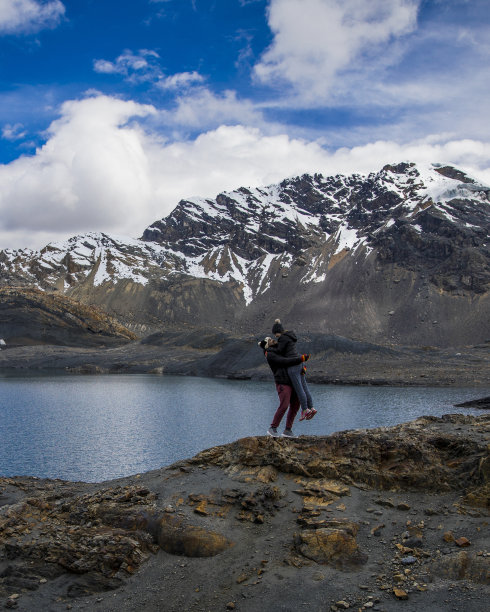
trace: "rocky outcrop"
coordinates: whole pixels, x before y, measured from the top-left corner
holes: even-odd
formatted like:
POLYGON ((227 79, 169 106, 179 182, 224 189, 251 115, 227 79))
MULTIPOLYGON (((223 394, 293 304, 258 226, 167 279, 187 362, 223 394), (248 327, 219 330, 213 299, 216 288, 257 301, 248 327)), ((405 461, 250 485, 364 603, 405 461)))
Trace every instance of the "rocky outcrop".
POLYGON ((150 473, 98 485, 22 478, 0 478, 0 598, 9 609, 68 609, 133 610, 144 605, 149 609, 241 609, 250 612, 257 609, 296 609, 304 602, 314 609, 378 608, 392 611, 398 599, 409 599, 417 609, 461 609, 476 612, 484 608, 490 559, 488 529, 489 498, 488 441, 490 417, 453 415, 440 418, 426 417, 391 428, 340 432, 329 437, 289 439, 248 438, 201 452, 193 458, 150 473))
POLYGON ((65 296, 49 294, 36 289, 20 288, 0 288, 0 336, 8 347, 27 344, 72 345, 92 347, 98 346, 123 344, 136 339, 136 335, 98 308, 87 306, 65 296))
POLYGON ((484 409, 490 409, 490 396, 488 396, 483 398, 471 400, 461 403, 454 405, 457 407, 470 407, 484 409))
MULTIPOLYGON (((283 472, 322 479, 331 479, 351 484, 358 483, 382 490, 429 490, 441 492, 450 490, 473 489, 489 484, 486 463, 488 449, 481 438, 470 435, 465 436, 447 431, 441 434, 433 432, 432 423, 446 423, 452 431, 455 424, 474 425, 476 419, 459 415, 449 415, 440 419, 436 417, 424 417, 410 423, 387 428, 341 432, 325 437, 304 437, 294 440, 287 446, 281 445, 274 447, 274 442, 267 438, 245 438, 229 445, 204 451, 196 456, 192 461, 209 463, 224 467, 232 465, 253 466, 271 465, 283 472)), ((481 422, 490 423, 490 417, 484 417, 481 422)))

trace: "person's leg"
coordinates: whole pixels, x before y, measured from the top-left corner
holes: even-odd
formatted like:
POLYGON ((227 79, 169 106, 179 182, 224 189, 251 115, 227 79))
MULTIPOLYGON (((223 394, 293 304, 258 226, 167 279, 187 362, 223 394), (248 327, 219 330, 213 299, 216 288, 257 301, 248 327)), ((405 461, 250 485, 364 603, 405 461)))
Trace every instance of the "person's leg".
POLYGON ((308 410, 305 416, 306 420, 310 420, 317 414, 317 410, 313 406, 313 402, 312 397, 309 391, 305 374, 303 374, 301 378, 302 382, 303 389, 307 398, 308 406, 308 410))
POLYGON ((277 409, 272 421, 271 426, 276 428, 279 426, 282 419, 290 403, 290 401, 292 390, 291 386, 288 385, 276 384, 276 388, 278 395, 280 403, 277 409))
POLYGON ((305 412, 308 408, 308 402, 307 397, 303 389, 302 380, 302 375, 301 373, 304 365, 300 364, 295 366, 292 366, 287 369, 289 377, 291 381, 293 388, 297 395, 300 402, 302 412, 305 412))
POLYGON ((286 429, 292 429, 294 421, 300 406, 300 403, 297 394, 292 390, 289 408, 287 415, 286 422, 286 429))
POLYGON ((301 376, 301 380, 302 388, 306 396, 307 400, 307 405, 309 409, 313 409, 313 402, 312 397, 307 384, 306 376, 307 375, 303 374, 301 376))

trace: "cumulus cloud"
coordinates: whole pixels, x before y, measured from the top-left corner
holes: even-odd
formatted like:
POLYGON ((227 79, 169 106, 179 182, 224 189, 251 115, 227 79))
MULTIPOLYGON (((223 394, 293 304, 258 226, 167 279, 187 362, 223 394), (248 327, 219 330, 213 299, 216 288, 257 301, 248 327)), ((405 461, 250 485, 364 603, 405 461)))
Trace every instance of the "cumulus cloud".
POLYGON ((47 143, 32 156, 25 156, 0 167, 0 207, 3 230, 41 232, 70 232, 92 228, 117 226, 137 209, 140 202, 144 205, 151 192, 148 180, 147 160, 140 128, 127 124, 130 118, 155 112, 149 107, 100 96, 80 101, 65 102, 61 110, 62 116, 49 127, 47 143))
POLYGON ((490 143, 473 140, 452 140, 435 136, 404 145, 384 139, 364 146, 328 151, 318 143, 280 134, 268 135, 259 129, 241 125, 217 127, 187 141, 167 141, 142 127, 141 120, 158 119, 158 111, 153 107, 100 95, 84 99, 66 102, 61 108, 60 117, 48 128, 46 143, 32 156, 25 156, 0 167, 0 246, 5 247, 41 247, 47 242, 85 231, 102 231, 137 236, 151 223, 169 213, 181 199, 195 195, 213 197, 222 190, 229 190, 242 186, 258 186, 274 183, 286 177, 312 171, 328 174, 377 171, 385 164, 405 160, 452 163, 490 184, 490 143))
POLYGON ((289 83, 294 90, 301 93, 303 99, 325 98, 329 96, 338 76, 348 72, 359 73, 369 66, 369 60, 376 53, 379 61, 386 61, 395 56, 393 48, 391 54, 386 52, 386 46, 414 30, 416 26, 419 0, 330 0, 269 0, 268 21, 274 36, 273 42, 255 67, 255 74, 260 81, 267 83, 289 83), (385 51, 381 57, 380 48, 385 51))
POLYGON ((261 84, 270 85, 274 94, 268 101, 267 116, 284 117, 288 122, 288 112, 302 121, 288 131, 304 125, 303 136, 322 138, 329 146, 362 144, 387 137, 404 142, 432 134, 448 133, 451 140, 490 138, 490 126, 480 120, 486 113, 490 79, 488 29, 485 19, 485 2, 471 2, 472 13, 465 22, 455 17, 454 7, 462 2, 441 2, 443 8, 435 13, 419 12, 422 0, 274 0, 270 0, 267 16, 273 39, 254 68, 254 76, 261 84), (347 117, 343 128, 336 129, 336 113, 347 117), (313 109, 319 118, 309 120, 307 113, 313 109))
POLYGON ((65 8, 63 4, 60 0, 50 0, 46 1, 32 0, 0 0, 0 34, 7 34, 37 31, 46 28, 56 27, 65 13, 65 8))

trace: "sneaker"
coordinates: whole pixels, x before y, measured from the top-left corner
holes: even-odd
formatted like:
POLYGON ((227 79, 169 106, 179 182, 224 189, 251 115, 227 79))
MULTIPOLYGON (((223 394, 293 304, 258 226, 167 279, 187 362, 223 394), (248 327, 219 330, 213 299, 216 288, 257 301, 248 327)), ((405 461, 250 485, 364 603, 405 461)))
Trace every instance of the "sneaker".
POLYGON ((293 438, 295 438, 296 437, 293 432, 292 429, 285 429, 283 433, 282 432, 282 437, 293 438))
POLYGON ((299 421, 302 421, 306 419, 309 411, 307 410, 302 410, 301 413, 301 417, 300 415, 299 421))
POLYGON ((313 408, 312 408, 308 410, 305 418, 308 420, 310 420, 314 417, 317 412, 317 410, 313 408))
POLYGON ((268 436, 275 437, 279 437, 280 435, 278 432, 276 427, 272 427, 272 426, 268 429, 267 434, 268 436))

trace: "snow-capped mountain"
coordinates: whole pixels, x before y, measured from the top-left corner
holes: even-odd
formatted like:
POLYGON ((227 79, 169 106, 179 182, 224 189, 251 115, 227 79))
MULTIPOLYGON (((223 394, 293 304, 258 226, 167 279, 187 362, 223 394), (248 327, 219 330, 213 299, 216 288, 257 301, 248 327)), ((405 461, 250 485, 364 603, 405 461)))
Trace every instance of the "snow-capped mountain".
MULTIPOLYGON (((63 243, 52 243, 39 251, 0 251, 0 282, 4 285, 25 285, 64 293, 82 301, 98 304, 141 331, 171 324, 208 324, 230 328, 258 326, 262 318, 280 316, 326 331, 399 341, 420 341, 430 327, 432 341, 444 342, 433 321, 440 318, 439 309, 461 321, 460 311, 470 304, 473 320, 478 321, 488 303, 489 263, 488 233, 490 189, 450 166, 403 164, 384 167, 380 172, 367 175, 338 176, 306 175, 263 188, 242 188, 218 195, 215 199, 193 198, 181 201, 171 214, 148 227, 139 240, 94 233, 74 237, 63 243), (402 322, 412 325, 410 332, 402 333, 402 322)), ((462 326, 473 340, 477 329, 468 323, 462 326)))

